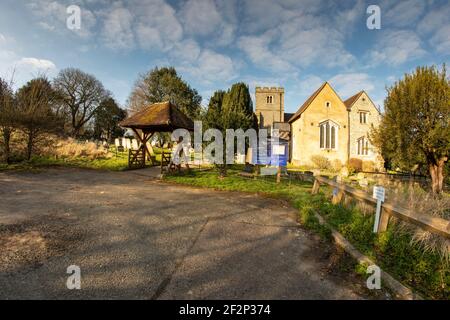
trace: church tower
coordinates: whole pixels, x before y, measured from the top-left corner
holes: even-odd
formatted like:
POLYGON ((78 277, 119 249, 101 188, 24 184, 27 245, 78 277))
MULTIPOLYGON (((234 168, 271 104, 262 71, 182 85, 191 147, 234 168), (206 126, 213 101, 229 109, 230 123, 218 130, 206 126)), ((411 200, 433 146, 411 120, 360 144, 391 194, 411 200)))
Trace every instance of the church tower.
POLYGON ((255 113, 257 117, 260 128, 268 128, 272 127, 274 122, 284 122, 284 88, 278 87, 256 87, 255 97, 256 103, 255 113))

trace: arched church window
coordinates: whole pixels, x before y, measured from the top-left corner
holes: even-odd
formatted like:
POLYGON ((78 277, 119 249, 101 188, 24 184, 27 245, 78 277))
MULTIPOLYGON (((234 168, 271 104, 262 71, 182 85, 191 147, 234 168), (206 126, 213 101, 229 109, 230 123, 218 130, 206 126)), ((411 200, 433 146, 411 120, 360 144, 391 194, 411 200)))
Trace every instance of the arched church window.
POLYGON ((337 145, 338 137, 338 125, 335 123, 329 120, 325 121, 320 124, 320 148, 323 149, 333 149, 333 150, 337 149, 338 143, 337 145))

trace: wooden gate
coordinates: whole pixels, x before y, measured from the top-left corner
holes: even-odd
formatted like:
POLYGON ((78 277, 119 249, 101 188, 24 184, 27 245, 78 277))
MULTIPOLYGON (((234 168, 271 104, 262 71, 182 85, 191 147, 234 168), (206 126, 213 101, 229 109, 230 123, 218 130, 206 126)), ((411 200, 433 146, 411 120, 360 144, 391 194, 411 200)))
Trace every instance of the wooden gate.
POLYGON ((139 150, 129 150, 128 165, 130 169, 137 169, 144 168, 145 166, 145 149, 141 148, 137 149, 139 150))

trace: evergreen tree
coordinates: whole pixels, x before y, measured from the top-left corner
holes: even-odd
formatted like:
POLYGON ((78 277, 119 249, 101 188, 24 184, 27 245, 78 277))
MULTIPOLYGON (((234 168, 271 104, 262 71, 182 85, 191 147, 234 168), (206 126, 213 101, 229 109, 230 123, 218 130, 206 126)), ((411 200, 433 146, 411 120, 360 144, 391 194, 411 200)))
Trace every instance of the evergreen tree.
POLYGON ((408 171, 414 168, 426 166, 432 179, 432 191, 439 194, 443 189, 445 165, 448 159, 450 146, 450 84, 446 74, 445 64, 441 71, 434 67, 418 67, 412 74, 408 74, 388 89, 388 95, 385 101, 385 113, 378 129, 372 129, 371 137, 375 145, 381 148, 383 154, 392 165, 408 171))
POLYGON ((123 135, 124 131, 118 124, 126 117, 126 111, 120 108, 112 97, 108 97, 101 102, 98 108, 95 113, 94 118, 94 137, 97 139, 105 138, 108 142, 112 142, 112 139, 123 135))
MULTIPOLYGON (((249 93, 248 86, 242 83, 239 83, 234 85, 226 92, 220 90, 215 92, 210 99, 203 123, 204 125, 204 129, 213 128, 220 130, 222 132, 223 140, 223 146, 225 146, 226 129, 241 129, 245 131, 250 128, 254 128, 254 117, 251 98, 249 93)), ((223 165, 219 165, 221 177, 222 176, 226 175, 227 166, 225 163, 225 150, 223 165)))

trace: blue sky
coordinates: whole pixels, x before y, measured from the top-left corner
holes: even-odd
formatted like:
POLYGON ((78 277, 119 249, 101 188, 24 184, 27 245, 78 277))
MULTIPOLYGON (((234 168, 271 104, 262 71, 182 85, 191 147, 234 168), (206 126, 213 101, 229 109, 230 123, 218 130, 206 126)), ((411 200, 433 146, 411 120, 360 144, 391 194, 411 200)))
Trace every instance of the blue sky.
POLYGON ((215 90, 228 88, 233 82, 242 81, 248 83, 253 95, 255 86, 284 86, 286 94, 286 112, 295 112, 307 97, 324 81, 330 81, 343 100, 364 88, 378 105, 382 105, 386 87, 418 65, 441 64, 450 60, 450 2, 433 0, 378 1, 351 0, 337 1, 307 0, 183 0, 138 0, 118 1, 96 0, 32 0, 28 1, 2 0, 0 4, 0 76, 9 79, 15 69, 14 81, 19 86, 36 75, 45 73, 51 78, 60 70, 67 67, 77 67, 98 77, 123 106, 138 75, 157 66, 174 66, 182 77, 202 95, 204 105, 215 90), (81 30, 73 31, 66 28, 67 6, 77 4, 81 9, 81 30), (381 10, 381 30, 369 30, 366 25, 368 5, 378 5, 381 10))

